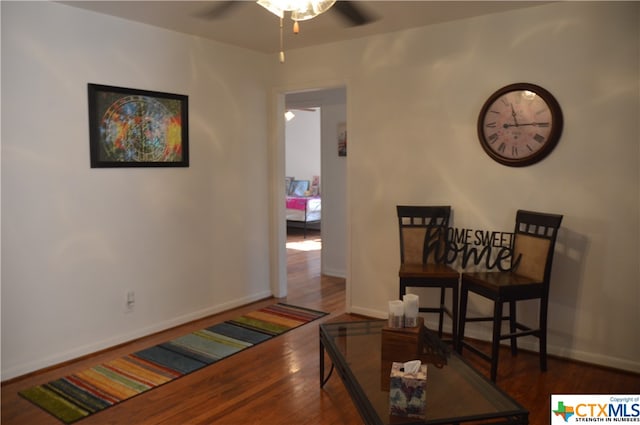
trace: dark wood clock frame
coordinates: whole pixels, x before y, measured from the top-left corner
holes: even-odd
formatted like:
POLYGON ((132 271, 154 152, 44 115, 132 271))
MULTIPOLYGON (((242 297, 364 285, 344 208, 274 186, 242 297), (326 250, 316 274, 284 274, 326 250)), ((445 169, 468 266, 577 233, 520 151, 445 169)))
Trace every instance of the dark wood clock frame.
POLYGON ((521 167, 531 165, 540 161, 550 154, 552 150, 556 147, 562 133, 563 125, 563 116, 559 104, 553 95, 545 89, 537 85, 528 83, 514 83, 501 88, 492 94, 486 101, 480 111, 477 124, 477 132, 480 143, 485 152, 494 160, 504 165, 514 167, 521 167), (484 128, 487 122, 487 115, 495 101, 507 93, 523 90, 532 92, 541 97, 549 108, 551 116, 551 130, 542 147, 533 154, 519 158, 511 158, 507 156, 502 156, 490 147, 491 142, 485 137, 484 128))

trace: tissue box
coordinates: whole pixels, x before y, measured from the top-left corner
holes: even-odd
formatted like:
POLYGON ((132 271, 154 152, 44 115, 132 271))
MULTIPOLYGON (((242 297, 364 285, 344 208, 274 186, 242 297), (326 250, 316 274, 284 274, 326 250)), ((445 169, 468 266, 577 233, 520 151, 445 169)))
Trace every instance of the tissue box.
POLYGON ((424 418, 426 402, 426 393, 427 365, 421 364, 418 374, 405 374, 403 369, 404 363, 393 362, 390 375, 390 390, 389 394, 390 402, 390 415, 408 417, 424 418))
POLYGON ((418 316, 418 326, 410 328, 395 328, 383 327, 381 337, 381 388, 385 391, 389 391, 389 381, 390 377, 389 372, 393 362, 404 362, 416 359, 421 359, 421 354, 423 350, 423 335, 424 319, 418 316))

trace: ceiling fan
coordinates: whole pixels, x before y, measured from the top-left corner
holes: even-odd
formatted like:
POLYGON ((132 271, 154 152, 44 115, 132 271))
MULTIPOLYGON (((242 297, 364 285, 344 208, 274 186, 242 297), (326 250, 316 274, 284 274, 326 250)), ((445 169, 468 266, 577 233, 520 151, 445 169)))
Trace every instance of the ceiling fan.
MULTIPOLYGON (((256 3, 280 18, 280 62, 284 63, 283 38, 283 23, 286 13, 294 21, 293 28, 293 33, 298 34, 299 30, 299 26, 298 22, 311 19, 327 11, 332 10, 338 14, 348 26, 356 26, 365 25, 376 20, 374 17, 366 12, 361 6, 357 5, 357 1, 315 0, 257 0, 256 3)), ((224 17, 239 5, 243 5, 249 3, 244 1, 230 0, 232 1, 217 1, 215 6, 201 16, 208 19, 219 19, 224 17)))
MULTIPOLYGON (((295 22, 312 18, 325 11, 330 9, 336 12, 344 21, 346 25, 353 26, 365 25, 375 20, 362 6, 357 5, 358 1, 354 1, 340 0, 336 1, 318 0, 314 1, 304 0, 266 0, 258 0, 256 2, 278 16, 278 13, 273 11, 273 7, 278 8, 283 11, 291 11, 300 4, 304 7, 319 5, 325 9, 305 19, 300 18, 296 19, 292 17, 295 22)), ((245 5, 250 2, 235 0, 227 0, 225 1, 215 1, 216 5, 207 12, 203 13, 202 17, 210 19, 217 19, 225 16, 238 6, 245 5)))
POLYGON ((287 108, 284 115, 287 122, 292 120, 295 116, 295 114, 293 111, 311 112, 315 112, 319 109, 317 108, 300 108, 295 107, 291 108, 287 108))

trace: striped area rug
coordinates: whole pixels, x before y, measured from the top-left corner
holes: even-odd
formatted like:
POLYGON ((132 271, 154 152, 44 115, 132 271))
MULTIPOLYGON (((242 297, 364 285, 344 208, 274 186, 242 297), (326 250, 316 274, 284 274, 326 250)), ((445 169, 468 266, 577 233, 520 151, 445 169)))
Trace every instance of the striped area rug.
POLYGON ((169 341, 49 382, 23 390, 19 394, 65 423, 72 423, 154 388, 209 365, 229 356, 317 319, 328 313, 286 304, 278 303, 169 341))

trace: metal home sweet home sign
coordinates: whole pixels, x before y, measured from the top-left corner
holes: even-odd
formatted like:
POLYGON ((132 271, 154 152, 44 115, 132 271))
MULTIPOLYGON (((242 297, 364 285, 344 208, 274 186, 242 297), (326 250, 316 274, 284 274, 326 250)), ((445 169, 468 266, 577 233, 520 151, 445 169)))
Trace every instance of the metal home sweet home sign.
POLYGON ((471 266, 478 267, 488 270, 498 269, 500 271, 508 271, 516 267, 520 260, 520 256, 512 262, 514 233, 447 227, 436 227, 427 232, 425 240, 425 259, 432 255, 436 262, 459 266, 463 270, 471 266))

